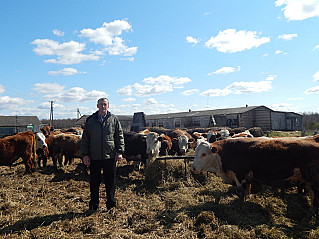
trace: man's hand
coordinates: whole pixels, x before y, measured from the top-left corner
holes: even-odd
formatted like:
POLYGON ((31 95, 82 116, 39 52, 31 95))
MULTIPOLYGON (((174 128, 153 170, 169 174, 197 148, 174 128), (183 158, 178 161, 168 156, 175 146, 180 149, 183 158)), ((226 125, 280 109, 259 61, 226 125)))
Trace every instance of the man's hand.
POLYGON ((119 161, 123 159, 123 158, 122 154, 118 153, 117 152, 115 159, 117 161, 119 161))
POLYGON ((84 165, 89 166, 90 164, 90 157, 89 156, 85 156, 84 155, 83 160, 84 165))

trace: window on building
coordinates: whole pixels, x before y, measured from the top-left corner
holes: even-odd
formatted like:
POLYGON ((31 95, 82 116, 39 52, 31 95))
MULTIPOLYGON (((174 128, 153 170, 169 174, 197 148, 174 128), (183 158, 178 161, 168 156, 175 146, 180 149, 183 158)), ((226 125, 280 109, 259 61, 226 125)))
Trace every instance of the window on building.
POLYGON ((159 121, 158 126, 160 127, 164 127, 164 122, 163 121, 159 121))
POLYGON ((176 128, 181 127, 181 119, 174 119, 174 127, 176 128))
POLYGON ((200 119, 193 119, 193 126, 198 127, 202 126, 200 124, 200 119))
POLYGON ((152 127, 155 127, 156 126, 156 122, 152 122, 152 127))

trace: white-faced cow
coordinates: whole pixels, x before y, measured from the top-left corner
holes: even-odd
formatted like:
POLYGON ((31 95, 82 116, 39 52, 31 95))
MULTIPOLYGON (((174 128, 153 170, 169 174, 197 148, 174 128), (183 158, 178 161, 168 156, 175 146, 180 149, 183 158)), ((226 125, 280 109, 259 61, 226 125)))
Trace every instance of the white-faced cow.
POLYGON ((203 171, 209 171, 214 172, 221 176, 224 183, 233 184, 237 186, 243 194, 244 199, 250 192, 251 183, 255 180, 271 185, 275 182, 284 181, 288 180, 294 183, 304 183, 309 191, 312 201, 312 209, 317 210, 319 205, 319 144, 314 140, 290 139, 281 138, 271 139, 264 137, 262 138, 241 138, 227 139, 211 143, 203 142, 196 148, 194 160, 191 170, 196 173, 203 171))
POLYGON ((155 132, 150 132, 146 134, 146 144, 147 148, 146 151, 147 157, 146 164, 147 166, 155 160, 159 155, 160 150, 161 146, 161 142, 163 138, 159 136, 159 134, 155 132))
POLYGON ((194 140, 189 133, 188 134, 185 130, 177 129, 171 132, 170 132, 168 136, 171 138, 172 142, 172 146, 170 154, 171 155, 177 154, 178 155, 185 155, 188 149, 190 148, 194 148, 194 140))

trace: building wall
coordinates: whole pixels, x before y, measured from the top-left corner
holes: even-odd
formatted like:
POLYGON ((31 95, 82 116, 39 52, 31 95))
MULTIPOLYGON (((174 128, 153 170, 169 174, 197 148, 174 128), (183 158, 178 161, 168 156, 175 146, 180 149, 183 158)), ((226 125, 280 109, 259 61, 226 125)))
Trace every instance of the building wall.
POLYGON ((271 111, 268 109, 264 107, 261 107, 254 110, 255 112, 255 125, 253 127, 257 126, 260 127, 264 130, 271 130, 271 111))
POLYGON ((272 130, 286 130, 286 113, 282 112, 272 112, 271 115, 272 126, 272 130))

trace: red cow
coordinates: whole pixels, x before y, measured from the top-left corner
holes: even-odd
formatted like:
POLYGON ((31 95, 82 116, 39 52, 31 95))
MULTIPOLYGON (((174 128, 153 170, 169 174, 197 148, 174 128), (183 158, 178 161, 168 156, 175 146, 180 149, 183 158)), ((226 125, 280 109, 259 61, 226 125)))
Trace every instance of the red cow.
POLYGON ((159 153, 160 156, 164 156, 168 155, 170 150, 171 150, 172 146, 172 141, 170 137, 164 134, 161 134, 160 137, 162 138, 161 145, 159 153))
POLYGON ((61 134, 53 135, 50 136, 51 140, 50 145, 50 154, 51 152, 54 167, 57 168, 57 162, 59 162, 59 166, 62 167, 63 155, 65 158, 64 165, 70 164, 72 163, 74 158, 79 158, 81 157, 81 153, 80 144, 82 137, 78 135, 62 133, 61 134))
POLYGON ((34 132, 24 132, 20 133, 0 139, 0 165, 3 166, 8 165, 8 166, 12 165, 15 161, 21 157, 25 166, 26 173, 31 173, 35 169, 36 147, 36 138, 34 132))
POLYGON ((235 184, 246 197, 249 194, 252 181, 255 180, 271 185, 275 182, 283 181, 287 180, 291 182, 305 185, 311 195, 312 203, 312 209, 317 210, 319 206, 319 144, 314 140, 293 139, 279 138, 271 139, 263 137, 261 138, 238 138, 221 140, 213 143, 203 142, 196 148, 194 160, 191 170, 196 173, 203 171, 209 171, 214 172, 221 176, 224 183, 235 184))

